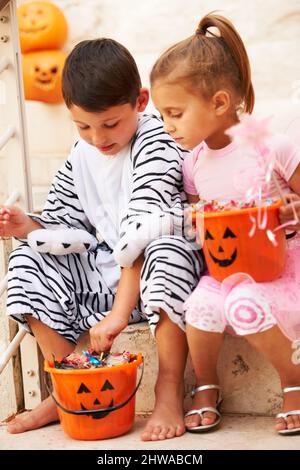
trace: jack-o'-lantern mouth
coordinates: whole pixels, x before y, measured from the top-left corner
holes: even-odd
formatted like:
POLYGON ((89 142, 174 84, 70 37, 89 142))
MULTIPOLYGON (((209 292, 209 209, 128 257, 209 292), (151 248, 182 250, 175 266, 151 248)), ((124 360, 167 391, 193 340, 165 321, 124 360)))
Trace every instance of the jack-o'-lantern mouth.
POLYGON ((49 27, 48 25, 44 25, 45 26, 32 27, 26 28, 26 29, 21 27, 19 28, 21 33, 24 34, 30 34, 30 35, 35 33, 39 33, 45 30, 49 27))
MULTIPOLYGON (((107 411, 105 412, 101 412, 97 413, 93 412, 89 413, 87 412, 86 415, 92 417, 92 419, 100 419, 105 418, 109 413, 110 415, 111 411, 107 411)), ((114 400, 112 399, 108 407, 108 408, 112 408, 114 405, 114 400)), ((81 407, 82 410, 86 411, 89 411, 84 406, 82 403, 80 403, 81 407)), ((102 408, 99 408, 99 412, 101 409, 102 408)))
POLYGON ((212 251, 208 250, 211 257, 213 261, 221 267, 227 267, 231 265, 236 259, 237 255, 237 249, 235 249, 231 257, 226 259, 219 259, 214 256, 211 252, 212 251))
POLYGON ((56 80, 51 78, 52 79, 40 79, 36 78, 35 81, 36 86, 41 89, 46 91, 54 89, 55 87, 56 80))

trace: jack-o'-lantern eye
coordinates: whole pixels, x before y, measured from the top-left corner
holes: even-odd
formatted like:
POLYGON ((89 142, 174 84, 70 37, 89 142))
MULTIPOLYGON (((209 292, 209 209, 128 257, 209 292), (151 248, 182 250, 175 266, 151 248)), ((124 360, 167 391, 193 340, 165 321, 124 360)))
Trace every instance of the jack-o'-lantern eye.
POLYGON ((223 239, 224 237, 224 239, 229 238, 236 238, 236 235, 227 227, 224 233, 223 239))
POLYGON ((205 235, 205 240, 214 240, 214 239, 208 230, 206 230, 205 235))
POLYGON ((81 383, 77 392, 78 394, 85 393, 91 393, 91 392, 84 383, 81 383))
POLYGON ((106 380, 102 388, 101 387, 101 391, 112 390, 114 390, 114 388, 111 383, 107 380, 106 380))

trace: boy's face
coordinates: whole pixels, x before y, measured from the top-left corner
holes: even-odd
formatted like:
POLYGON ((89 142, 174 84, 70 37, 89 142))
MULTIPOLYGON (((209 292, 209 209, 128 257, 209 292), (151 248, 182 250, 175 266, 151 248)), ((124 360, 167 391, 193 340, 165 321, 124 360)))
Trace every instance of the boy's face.
POLYGON ((80 135, 87 143, 96 147, 104 154, 108 156, 117 154, 121 150, 128 145, 137 130, 138 122, 138 112, 144 111, 148 101, 148 90, 142 89, 134 107, 129 103, 113 106, 102 112, 89 112, 84 110, 78 106, 73 105, 69 108, 73 119, 78 129, 80 135))

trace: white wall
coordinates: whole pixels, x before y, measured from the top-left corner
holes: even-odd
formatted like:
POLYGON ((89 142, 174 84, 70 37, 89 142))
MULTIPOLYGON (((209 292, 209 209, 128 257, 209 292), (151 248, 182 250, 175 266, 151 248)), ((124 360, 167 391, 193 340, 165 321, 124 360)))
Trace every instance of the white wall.
MULTIPOLYGON (((112 37, 124 44, 136 58, 144 84, 148 86, 148 77, 151 66, 160 53, 171 44, 193 33, 200 18, 211 10, 217 10, 232 20, 243 38, 249 53, 252 65, 253 79, 258 105, 262 108, 264 103, 276 100, 300 101, 300 56, 299 52, 300 34, 300 0, 267 0, 263 2, 256 0, 249 1, 243 0, 114 0, 56 0, 55 3, 62 8, 68 20, 70 29, 69 39, 65 48, 69 51, 78 42, 83 39, 105 36, 112 37)), ((53 120, 50 116, 54 114, 53 107, 30 101, 27 106, 32 163, 33 183, 36 188, 35 192, 42 190, 41 198, 45 197, 42 189, 48 184, 74 138, 67 111, 62 108, 53 120)), ((265 110, 272 114, 276 109, 265 110)))

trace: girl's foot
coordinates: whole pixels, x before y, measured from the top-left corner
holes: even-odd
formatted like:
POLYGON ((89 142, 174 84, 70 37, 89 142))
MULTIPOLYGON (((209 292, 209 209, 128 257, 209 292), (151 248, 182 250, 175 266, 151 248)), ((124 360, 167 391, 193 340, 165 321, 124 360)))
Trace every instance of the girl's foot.
MULTIPOLYGON (((194 396, 192 405, 191 410, 195 410, 206 407, 212 407, 216 408, 218 397, 220 393, 218 389, 210 389, 206 390, 201 390, 201 392, 196 392, 194 396)), ((185 417, 184 421, 187 429, 192 429, 199 426, 206 426, 211 425, 219 418, 217 414, 209 411, 203 413, 203 417, 202 420, 200 414, 195 414, 185 417)))
POLYGON ((33 410, 19 415, 7 424, 7 431, 12 434, 17 433, 22 433, 30 430, 37 429, 44 426, 48 424, 59 420, 56 406, 54 402, 50 396, 43 401, 33 410))
POLYGON ((155 389, 156 403, 153 412, 141 436, 142 441, 152 441, 169 439, 183 435, 185 431, 185 428, 183 416, 183 399, 184 393, 182 384, 171 382, 162 377, 158 379, 155 389))
MULTIPOLYGON (((297 387, 299 390, 291 391, 283 393, 283 406, 282 411, 283 413, 294 410, 300 410, 300 387, 297 387)), ((276 421, 275 430, 279 431, 287 429, 291 430, 295 428, 300 428, 300 414, 295 415, 287 416, 286 420, 283 418, 277 418, 276 421)))

